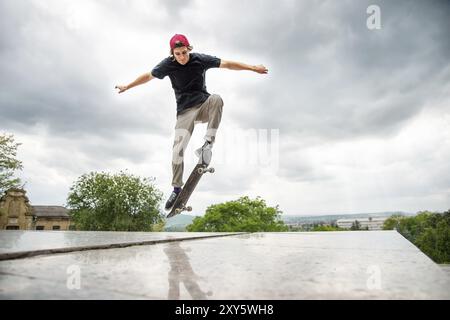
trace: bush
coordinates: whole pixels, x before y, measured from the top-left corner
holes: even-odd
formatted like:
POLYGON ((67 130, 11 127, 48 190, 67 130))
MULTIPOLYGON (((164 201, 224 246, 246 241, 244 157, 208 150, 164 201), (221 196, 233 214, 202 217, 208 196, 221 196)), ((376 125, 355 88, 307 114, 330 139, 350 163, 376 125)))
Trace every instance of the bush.
POLYGON ((435 213, 427 211, 419 212, 415 217, 393 216, 385 221, 383 229, 388 230, 397 229, 397 231, 410 241, 437 263, 450 263, 450 210, 443 213, 435 213))
POLYGON ((347 230, 336 226, 330 226, 320 225, 313 228, 312 231, 344 231, 347 230))
POLYGON ((187 226, 187 230, 193 232, 205 231, 210 232, 259 232, 282 231, 287 231, 288 229, 284 222, 280 220, 281 211, 276 207, 267 207, 265 201, 258 197, 253 200, 247 197, 242 197, 237 200, 214 205, 208 207, 204 216, 195 218, 191 224, 187 226))

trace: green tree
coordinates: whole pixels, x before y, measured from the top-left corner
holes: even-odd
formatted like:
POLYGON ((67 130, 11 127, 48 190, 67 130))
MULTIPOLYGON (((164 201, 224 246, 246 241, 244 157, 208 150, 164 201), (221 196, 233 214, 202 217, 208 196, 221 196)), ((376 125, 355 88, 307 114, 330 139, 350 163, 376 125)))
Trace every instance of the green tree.
POLYGON ((403 215, 395 214, 393 215, 384 221, 383 228, 383 230, 389 230, 398 229, 401 219, 405 217, 403 215))
POLYGON ((21 182, 19 178, 13 178, 14 172, 22 169, 22 162, 16 159, 17 153, 17 149, 20 144, 15 142, 13 135, 0 135, 0 191, 2 195, 4 191, 14 187, 19 187, 21 182))
POLYGON ((259 232, 286 231, 289 229, 280 218, 281 212, 278 207, 267 207, 265 201, 259 197, 252 199, 248 197, 242 197, 237 200, 213 205, 207 208, 205 215, 202 217, 196 217, 190 225, 186 229, 192 232, 259 232))
POLYGON ((94 172, 81 176, 71 188, 67 200, 67 204, 71 211, 71 215, 77 230, 108 231, 154 231, 161 230, 162 217, 159 212, 159 205, 162 198, 162 194, 152 183, 153 179, 144 178, 144 179, 122 172, 118 174, 98 173, 94 172))
POLYGON ((423 211, 412 217, 397 216, 393 216, 386 220, 383 227, 384 230, 390 230, 396 228, 398 232, 410 241, 437 263, 450 263, 450 210, 443 213, 435 213, 427 211, 423 211))
POLYGON ((437 223, 433 226, 426 227, 424 231, 417 237, 416 242, 418 247, 430 257, 430 258, 439 263, 450 263, 450 211, 447 211, 437 223))

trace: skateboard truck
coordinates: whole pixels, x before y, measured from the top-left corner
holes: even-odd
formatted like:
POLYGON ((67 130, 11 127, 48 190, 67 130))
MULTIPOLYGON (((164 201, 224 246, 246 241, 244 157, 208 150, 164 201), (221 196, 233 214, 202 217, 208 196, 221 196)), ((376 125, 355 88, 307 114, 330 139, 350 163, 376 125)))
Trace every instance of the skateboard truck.
POLYGON ((192 212, 190 211, 192 211, 192 207, 190 206, 186 206, 188 207, 183 206, 183 207, 175 209, 175 213, 178 214, 179 214, 184 211, 192 212))
POLYGON ((212 173, 216 172, 214 171, 216 170, 212 167, 208 168, 204 168, 200 167, 199 169, 198 167, 198 173, 202 175, 203 174, 207 172, 212 173))

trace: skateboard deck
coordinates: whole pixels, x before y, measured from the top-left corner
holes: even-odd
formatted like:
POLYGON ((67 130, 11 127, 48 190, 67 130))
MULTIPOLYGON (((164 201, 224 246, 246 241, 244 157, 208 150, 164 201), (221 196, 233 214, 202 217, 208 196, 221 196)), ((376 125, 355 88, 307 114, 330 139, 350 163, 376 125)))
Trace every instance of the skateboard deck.
POLYGON ((194 168, 189 177, 186 183, 175 202, 167 217, 168 218, 172 217, 184 211, 192 211, 192 207, 186 205, 191 195, 198 183, 200 179, 204 174, 208 172, 210 173, 214 173, 214 168, 210 167, 206 164, 198 163, 194 168))

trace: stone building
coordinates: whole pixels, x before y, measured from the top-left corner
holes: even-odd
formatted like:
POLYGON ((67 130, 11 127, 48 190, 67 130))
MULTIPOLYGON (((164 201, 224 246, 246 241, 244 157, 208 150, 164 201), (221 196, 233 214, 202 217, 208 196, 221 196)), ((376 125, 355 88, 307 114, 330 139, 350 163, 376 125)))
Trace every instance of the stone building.
POLYGON ((69 210, 64 207, 60 206, 32 206, 33 210, 33 214, 36 216, 35 230, 69 230, 70 226, 70 221, 69 210))
POLYGON ((13 188, 6 191, 4 195, 0 199, 0 230, 69 230, 70 226, 70 221, 69 210, 61 206, 31 206, 25 190, 21 189, 13 188))

